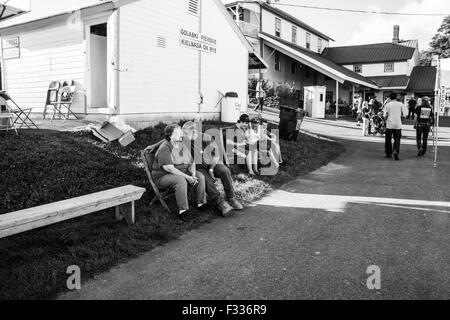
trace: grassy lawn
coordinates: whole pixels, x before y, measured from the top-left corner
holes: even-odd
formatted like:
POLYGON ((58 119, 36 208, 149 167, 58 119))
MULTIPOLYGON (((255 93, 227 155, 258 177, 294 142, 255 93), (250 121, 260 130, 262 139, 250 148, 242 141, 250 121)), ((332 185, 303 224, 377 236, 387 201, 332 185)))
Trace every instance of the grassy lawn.
MULTIPOLYGON (((75 264, 81 268, 83 282, 119 263, 124 262, 169 241, 177 238, 184 233, 219 217, 212 207, 192 215, 189 222, 184 222, 164 211, 160 205, 150 208, 148 204, 152 196, 139 156, 140 150, 161 140, 164 124, 137 132, 135 142, 126 148, 122 148, 116 142, 106 145, 97 141, 90 133, 84 132, 73 133, 41 130, 20 131, 20 136, 16 137, 11 133, 0 133, 0 171, 2 175, 0 185, 0 214, 62 200, 129 184, 148 188, 142 200, 137 202, 136 225, 129 227, 123 222, 114 221, 114 209, 108 210, 5 238, 0 239, 0 299, 50 299, 66 289, 67 267, 75 264)), ((301 134, 298 142, 281 142, 282 153, 289 165, 281 169, 278 175, 250 179, 244 173, 243 168, 233 168, 236 191, 239 198, 244 202, 256 200, 271 190, 296 177, 316 169, 336 158, 344 149, 340 144, 315 139, 301 134)), ((220 124, 205 123, 205 129, 220 124)))

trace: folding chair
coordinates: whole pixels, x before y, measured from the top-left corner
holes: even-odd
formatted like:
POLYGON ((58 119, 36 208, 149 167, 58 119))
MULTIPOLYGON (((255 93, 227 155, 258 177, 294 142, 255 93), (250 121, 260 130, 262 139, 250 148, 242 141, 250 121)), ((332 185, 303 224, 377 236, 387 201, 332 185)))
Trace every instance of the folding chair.
POLYGON ((51 107, 54 112, 55 105, 58 101, 58 94, 61 87, 61 83, 57 81, 54 81, 50 83, 47 93, 47 96, 43 114, 43 119, 46 119, 47 111, 49 106, 51 106, 51 107))
MULTIPOLYGON (((53 121, 57 110, 59 114, 59 118, 61 119, 61 115, 65 120, 69 119, 70 115, 72 114, 77 120, 79 119, 71 109, 72 103, 73 103, 73 99, 76 89, 74 85, 70 86, 68 85, 64 85, 59 91, 58 96, 58 101, 52 105, 54 105, 54 110, 51 121, 52 120, 53 121), (63 112, 63 108, 65 108, 66 109, 64 115, 63 112)), ((67 84, 67 82, 63 83, 67 84)))
POLYGON ((164 139, 156 144, 152 145, 141 152, 141 156, 143 161, 146 173, 153 190, 155 194, 155 196, 150 203, 150 206, 153 206, 158 200, 165 209, 171 213, 173 213, 171 209, 170 209, 165 201, 167 199, 174 196, 174 191, 170 189, 160 191, 153 180, 151 173, 152 166, 154 161, 156 152, 160 146, 164 141, 164 139))
POLYGON ((10 112, 15 114, 14 124, 20 124, 19 129, 24 125, 30 130, 33 126, 37 129, 39 129, 37 125, 31 120, 29 116, 31 112, 32 108, 20 108, 10 96, 4 91, 0 91, 0 97, 4 99, 9 107, 10 112), (9 105, 8 102, 10 102, 13 106, 9 105))

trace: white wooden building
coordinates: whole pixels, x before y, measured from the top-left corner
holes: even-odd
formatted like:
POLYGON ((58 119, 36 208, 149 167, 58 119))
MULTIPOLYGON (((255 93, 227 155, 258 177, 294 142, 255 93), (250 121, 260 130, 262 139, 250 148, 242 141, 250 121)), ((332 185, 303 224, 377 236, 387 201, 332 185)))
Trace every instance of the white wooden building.
POLYGON ((31 12, 0 23, 0 35, 2 39, 2 85, 20 105, 34 107, 33 112, 41 113, 44 106, 48 86, 51 81, 75 81, 78 89, 73 108, 77 114, 93 117, 107 113, 118 113, 131 124, 140 128, 161 120, 201 117, 214 118, 220 115, 220 101, 222 94, 232 91, 238 93, 242 106, 246 108, 248 100, 248 76, 249 64, 261 63, 252 47, 235 24, 220 0, 180 0, 164 1, 142 0, 115 0, 107 1, 81 0, 82 6, 75 7, 68 1, 54 1, 54 6, 46 5, 44 10, 39 10, 39 0, 31 0, 31 12))

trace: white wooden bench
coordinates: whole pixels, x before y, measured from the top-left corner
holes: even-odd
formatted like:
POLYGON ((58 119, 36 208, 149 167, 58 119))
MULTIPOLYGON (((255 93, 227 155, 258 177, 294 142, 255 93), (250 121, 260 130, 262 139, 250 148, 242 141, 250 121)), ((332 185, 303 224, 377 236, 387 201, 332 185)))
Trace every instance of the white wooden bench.
POLYGON ((2 238, 37 228, 96 212, 112 207, 116 207, 116 219, 121 220, 125 219, 128 224, 134 224, 135 220, 135 201, 141 198, 146 189, 129 185, 83 196, 40 206, 0 215, 0 238, 2 238), (123 205, 131 202, 131 208, 123 205))

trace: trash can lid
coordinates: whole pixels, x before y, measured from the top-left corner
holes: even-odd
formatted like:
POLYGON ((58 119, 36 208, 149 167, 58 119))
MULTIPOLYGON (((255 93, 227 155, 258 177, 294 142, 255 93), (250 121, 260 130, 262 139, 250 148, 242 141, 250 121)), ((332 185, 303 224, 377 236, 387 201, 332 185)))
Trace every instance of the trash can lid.
POLYGON ((238 94, 235 92, 227 92, 225 95, 225 97, 238 98, 238 94))

